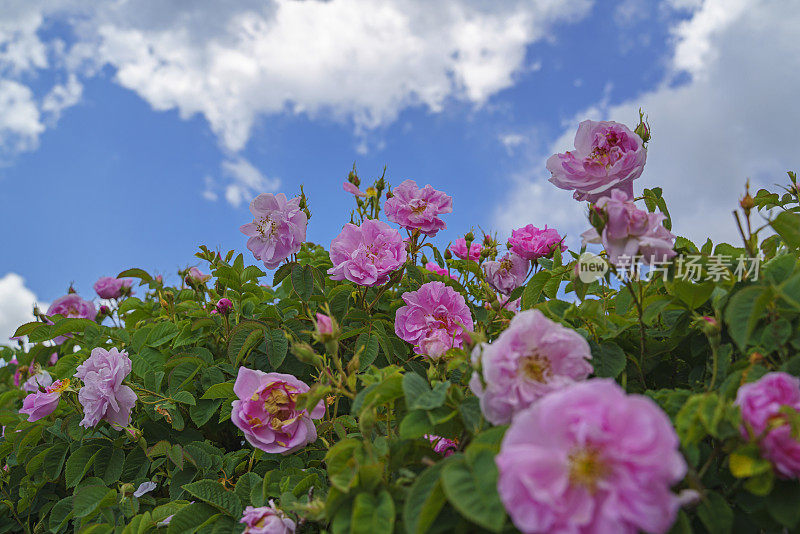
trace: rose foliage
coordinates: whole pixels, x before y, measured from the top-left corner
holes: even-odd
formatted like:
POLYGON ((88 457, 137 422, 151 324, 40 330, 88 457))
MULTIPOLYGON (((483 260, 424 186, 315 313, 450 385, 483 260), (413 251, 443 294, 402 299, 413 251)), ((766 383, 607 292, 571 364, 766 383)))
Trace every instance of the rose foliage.
POLYGON ((594 280, 582 276, 581 250, 568 250, 560 229, 527 224, 501 239, 468 231, 450 244, 437 237, 458 203, 445 192, 407 179, 392 190, 383 176, 364 189, 354 167, 343 188, 356 204, 340 233, 326 249, 305 239, 311 216, 307 196, 259 195, 251 205, 252 220, 241 221, 242 253, 211 251, 203 246, 174 284, 136 267, 97 281, 95 297, 70 291, 16 331, 13 346, 1 347, 0 392, 0 532, 172 533, 421 533, 463 532, 587 533, 800 532, 800 200, 795 173, 778 192, 745 193, 731 222, 741 235, 740 243, 695 243, 671 233, 672 221, 661 188, 643 188, 650 129, 641 118, 638 126, 586 121, 579 127, 575 150, 548 159, 553 184, 589 204, 583 242, 609 269, 594 280))

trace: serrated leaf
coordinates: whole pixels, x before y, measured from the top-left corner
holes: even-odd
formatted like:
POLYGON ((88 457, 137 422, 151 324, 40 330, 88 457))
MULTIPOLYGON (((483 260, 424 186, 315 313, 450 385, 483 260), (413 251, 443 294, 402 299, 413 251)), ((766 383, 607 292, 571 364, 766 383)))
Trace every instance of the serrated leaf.
POLYGON ((186 492, 203 501, 216 507, 232 516, 237 518, 241 516, 243 507, 241 501, 238 496, 234 493, 225 489, 219 482, 212 480, 204 479, 181 486, 186 492))

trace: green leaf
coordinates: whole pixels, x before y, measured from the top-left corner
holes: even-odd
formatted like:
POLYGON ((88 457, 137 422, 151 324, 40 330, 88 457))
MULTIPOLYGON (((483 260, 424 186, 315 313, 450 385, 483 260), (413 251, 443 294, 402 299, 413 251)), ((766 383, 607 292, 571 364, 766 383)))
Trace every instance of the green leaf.
POLYGON ((314 285, 313 273, 310 265, 301 266, 300 264, 296 264, 292 267, 291 274, 291 280, 293 288, 303 301, 307 301, 310 297, 313 291, 314 285))
POLYGON ((273 286, 277 286, 288 276, 289 276, 293 269, 293 266, 297 264, 293 262, 289 262, 282 265, 275 271, 272 284, 273 286))
POLYGON ((97 456, 94 465, 94 474, 102 479, 106 486, 111 487, 119 480, 122 473, 125 460, 125 455, 123 449, 112 447, 104 447, 97 456))
POLYGON ((116 495, 116 491, 103 486, 95 485, 89 485, 78 490, 75 494, 73 500, 73 512, 76 517, 84 517, 90 515, 103 505, 108 505, 114 502, 116 495))
POLYGON ((357 339, 355 353, 359 355, 359 371, 362 372, 366 370, 375 360, 377 358, 379 346, 378 337, 375 335, 371 335, 363 332, 357 339))
POLYGON ((443 405, 446 399, 447 391, 450 385, 450 381, 445 381, 436 384, 432 389, 414 398, 409 408, 411 410, 416 409, 429 410, 437 408, 443 405))
POLYGON ((227 350, 228 359, 237 366, 242 362, 249 352, 265 339, 265 332, 262 324, 254 321, 244 321, 238 325, 230 334, 227 350))
POLYGON ((187 391, 183 390, 178 391, 171 396, 174 401, 184 404, 188 404, 192 406, 196 405, 196 401, 193 395, 187 391))
POLYGON ((57 502, 50 511, 50 516, 48 522, 51 532, 58 532, 63 528, 67 521, 73 517, 73 496, 69 496, 57 502))
POLYGON ((223 401, 222 399, 202 399, 197 401, 196 405, 191 407, 189 411, 192 421, 199 427, 205 425, 218 410, 223 401))
POLYGON ((65 467, 65 480, 67 487, 71 487, 76 486, 85 475, 93 464, 100 453, 100 447, 91 443, 90 445, 85 445, 68 456, 65 467))
POLYGON ((800 493, 800 485, 795 481, 785 481, 781 480, 775 482, 774 488, 766 502, 768 512, 779 523, 790 529, 794 529, 800 522, 800 493))
POLYGON ((227 399, 235 397, 234 388, 234 382, 226 382, 222 383, 214 384, 206 390, 201 399, 227 399))
POLYGON ((698 508, 697 513, 703 524, 710 534, 727 534, 731 532, 733 526, 734 516, 733 512, 728 504, 720 494, 709 490, 698 508))
POLYGON ((592 356, 591 364, 594 368, 595 375, 599 377, 608 377, 615 378, 626 368, 626 356, 623 350, 616 344, 612 342, 607 342, 599 344, 590 341, 592 356))
POLYGON ((545 271, 543 270, 533 275, 527 284, 523 293, 521 306, 523 310, 531 308, 538 302, 545 286, 552 276, 550 271, 545 271))
POLYGON ((787 211, 782 211, 770 224, 772 227, 788 246, 795 249, 800 248, 800 215, 787 211))
POLYGON ((123 271, 117 275, 117 278, 121 278, 132 277, 141 279, 144 282, 150 282, 154 280, 145 270, 138 268, 132 268, 123 271))
MULTIPOLYGON (((345 493, 349 492, 350 488, 356 483, 359 466, 364 456, 363 447, 360 441, 352 438, 348 438, 340 441, 330 448, 325 457, 330 482, 333 487, 345 493)), ((266 489, 267 479, 265 476, 265 491, 266 489)))
POLYGON ((202 503, 192 503, 176 512, 170 522, 167 530, 167 534, 184 534, 196 532, 199 527, 208 521, 220 515, 214 507, 202 503))
POLYGON ((212 480, 206 479, 183 485, 182 488, 193 496, 216 507, 234 517, 238 519, 241 515, 243 507, 241 501, 238 496, 234 493, 225 489, 219 482, 212 480))
POLYGON ((734 477, 739 478, 746 478, 758 475, 768 471, 772 469, 771 462, 760 457, 757 450, 749 451, 741 451, 732 453, 729 455, 729 468, 734 477))
POLYGON ((402 384, 406 405, 410 411, 417 398, 431 392, 431 389, 426 379, 414 372, 408 372, 403 377, 402 384))
POLYGON ((716 285, 713 281, 706 281, 697 283, 681 278, 675 278, 673 281, 664 283, 669 293, 675 296, 687 306, 689 310, 694 310, 706 302, 711 295, 716 285))
POLYGON ((180 333, 180 331, 176 325, 170 322, 164 322, 157 325, 151 330, 146 342, 147 345, 151 347, 158 347, 168 342, 180 333))
POLYGON ((440 475, 445 462, 439 462, 420 473, 408 491, 403 511, 404 526, 407 534, 423 534, 428 531, 446 502, 446 498, 440 480, 440 475))
POLYGON ((395 512, 395 505, 388 491, 384 489, 376 495, 369 493, 359 493, 355 499, 352 515, 351 534, 390 534, 394 532, 395 512))
POLYGON ((441 479, 444 492, 448 500, 459 513, 471 521, 492 532, 500 532, 505 522, 506 514, 496 489, 498 473, 494 458, 495 454, 491 448, 481 446, 476 449, 469 460, 464 455, 454 455, 447 460, 443 469, 441 479))
POLYGON ((415 439, 432 432, 434 426, 425 410, 414 410, 407 413, 400 423, 399 430, 400 436, 405 439, 415 439))
POLYGON ((772 297, 772 289, 758 286, 749 286, 738 291, 728 301, 725 314, 725 320, 728 325, 728 332, 743 352, 747 346, 750 338, 769 301, 772 297))
POLYGON ((269 341, 268 360, 273 369, 277 369, 284 361, 288 351, 288 340, 283 330, 279 329, 274 329, 269 331, 269 341))

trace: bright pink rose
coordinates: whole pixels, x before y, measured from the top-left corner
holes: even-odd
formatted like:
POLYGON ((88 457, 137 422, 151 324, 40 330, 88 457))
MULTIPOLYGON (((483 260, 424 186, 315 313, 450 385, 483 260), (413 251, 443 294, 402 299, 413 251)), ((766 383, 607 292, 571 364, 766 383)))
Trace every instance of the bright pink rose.
POLYGON ((115 347, 108 350, 99 347, 92 350, 89 358, 79 365, 74 376, 83 381, 83 387, 79 390, 78 398, 84 410, 84 417, 80 424, 87 428, 95 426, 103 418, 117 428, 128 426, 137 397, 133 390, 121 382, 131 373, 132 363, 126 352, 119 352, 115 347))
POLYGON ((239 523, 247 524, 243 534, 294 534, 296 526, 295 522, 290 519, 283 511, 278 509, 274 506, 274 502, 271 499, 268 506, 259 507, 247 506, 239 523))
POLYGON ((482 265, 486 280, 494 289, 504 294, 508 294, 518 287, 523 284, 527 276, 529 267, 529 261, 510 251, 499 260, 486 261, 482 265))
POLYGON ((133 281, 129 278, 120 279, 115 277, 104 276, 98 279, 93 286, 99 297, 106 299, 117 299, 126 294, 128 289, 132 286, 133 281))
POLYGON ((434 189, 429 184, 422 188, 418 188, 416 182, 412 180, 406 180, 392 190, 393 196, 385 203, 384 208, 387 218, 405 228, 411 230, 417 229, 428 236, 434 236, 440 230, 446 228, 445 222, 440 219, 439 215, 452 212, 452 198, 444 193, 434 189))
POLYGON ((58 353, 54 353, 56 352, 52 353, 49 359, 49 363, 51 366, 56 364, 58 360, 58 353))
POLYGON ((743 385, 738 390, 736 403, 741 409, 741 413, 744 424, 741 429, 742 435, 746 438, 750 437, 747 426, 751 428, 755 437, 763 436, 759 443, 763 456, 772 462, 777 472, 785 478, 800 478, 800 443, 792 437, 791 427, 784 415, 780 413, 781 408, 800 411, 800 379, 782 372, 773 372, 765 375, 756 382, 743 385), (784 424, 776 424, 783 420, 784 424))
POLYGON ((518 229, 512 231, 512 235, 508 242, 513 252, 522 257, 528 260, 535 260, 542 257, 548 257, 554 252, 555 248, 560 246, 562 252, 567 250, 567 246, 562 244, 562 238, 555 229, 545 227, 542 230, 530 224, 522 228, 518 229))
POLYGON ((210 279, 211 275, 203 273, 199 268, 195 267, 191 267, 188 271, 185 280, 187 284, 191 285, 196 284, 200 284, 204 283, 210 279))
POLYGON ((215 311, 220 314, 224 315, 228 315, 233 309, 233 304, 231 300, 224 297, 219 300, 215 306, 215 311))
POLYGON ((482 250, 482 245, 478 242, 472 242, 467 252, 466 240, 464 238, 460 238, 450 245, 449 250, 457 257, 464 260, 478 261, 480 258, 480 254, 482 250))
POLYGON ((473 326, 472 316, 463 296, 442 282, 436 281, 424 284, 416 291, 403 293, 402 298, 406 304, 396 311, 395 332, 402 339, 414 345, 414 352, 436 359, 452 347, 461 347, 468 337, 467 332, 472 330, 473 326))
POLYGON ((319 313, 316 313, 316 323, 317 331, 322 335, 331 335, 333 332, 333 324, 331 318, 327 315, 319 313))
MULTIPOLYGON (((27 392, 32 393, 40 391, 42 388, 46 388, 52 384, 53 382, 51 375, 46 371, 42 370, 39 372, 32 375, 22 384, 21 389, 27 392)), ((36 367, 38 370, 38 365, 36 367)))
POLYGON ((686 474, 686 464, 679 451, 679 440, 667 415, 649 398, 639 395, 627 395, 612 379, 592 379, 549 394, 527 409, 517 414, 505 435, 496 461, 499 471, 498 492, 516 527, 524 533, 597 533, 634 534, 640 531, 656 534, 667 532, 675 520, 681 501, 669 489, 686 474))
POLYGON ((598 122, 587 120, 580 123, 574 142, 576 150, 551 156, 546 163, 547 168, 552 174, 550 181, 561 189, 574 190, 574 199, 593 202, 613 189, 619 189, 626 193, 629 197, 633 197, 633 180, 640 176, 645 165, 647 153, 641 138, 624 125, 610 121, 602 121, 598 122))
POLYGON ((62 392, 69 386, 70 380, 58 380, 48 386, 44 392, 37 391, 27 395, 23 401, 23 406, 19 411, 19 413, 28 415, 28 422, 34 422, 51 414, 57 408, 62 392))
POLYGON ((607 221, 601 235, 593 228, 582 234, 584 244, 593 243, 597 244, 601 243, 608 254, 609 261, 616 265, 622 263, 621 258, 628 257, 641 256, 642 261, 647 264, 669 260, 675 256, 674 246, 675 236, 661 224, 665 217, 662 213, 651 213, 637 208, 634 202, 621 191, 613 190, 610 197, 604 197, 597 201, 596 208, 606 217, 607 221))
POLYGON ((474 372, 469 386, 480 399, 481 408, 487 420, 496 425, 509 423, 515 414, 527 408, 546 394, 587 378, 594 371, 589 361, 592 357, 588 342, 577 332, 551 320, 538 310, 526 310, 515 315, 507 329, 492 343, 476 347, 473 352, 473 359, 481 362, 482 374, 474 372))
POLYGON ((233 390, 240 400, 233 401, 231 419, 236 426, 243 431, 248 442, 253 446, 269 453, 281 453, 286 454, 296 451, 317 439, 316 428, 312 420, 323 418, 326 409, 322 400, 309 414, 306 410, 296 411, 295 402, 298 395, 309 391, 309 386, 292 375, 277 373, 266 373, 261 371, 240 367, 233 390))
POLYGON ((299 207, 300 196, 287 201, 286 196, 282 193, 275 195, 268 193, 259 195, 250 202, 250 210, 254 218, 253 222, 241 226, 240 231, 249 237, 247 244, 247 248, 252 251, 256 259, 261 260, 268 269, 277 268, 283 260, 300 250, 302 243, 306 240, 307 216, 299 207))
POLYGON ((360 227, 350 223, 345 225, 341 233, 332 241, 330 249, 330 258, 334 266, 327 271, 332 280, 348 280, 362 286, 373 286, 387 283, 390 274, 406 262, 407 254, 404 242, 398 231, 382 221, 367 218, 360 227))
POLYGON ((431 442, 433 451, 446 457, 452 455, 456 450, 458 445, 456 441, 436 435, 425 434, 423 437, 427 439, 431 442))
POLYGON ((343 182, 343 188, 345 191, 358 197, 365 197, 368 195, 362 191, 355 185, 347 181, 343 182))
MULTIPOLYGON (((447 277, 448 273, 447 269, 442 268, 437 264, 432 262, 428 262, 424 267, 425 269, 438 275, 447 277)), ((450 273, 449 277, 457 281, 458 277, 450 273)))
MULTIPOLYGON (((91 301, 83 300, 80 296, 75 293, 70 293, 55 300, 49 307, 46 314, 49 316, 57 315, 61 315, 67 318, 84 318, 94 320, 96 319, 97 313, 95 306, 91 301)), ((71 337, 71 333, 64 336, 59 336, 54 339, 54 343, 59 344, 63 343, 67 338, 71 337)))

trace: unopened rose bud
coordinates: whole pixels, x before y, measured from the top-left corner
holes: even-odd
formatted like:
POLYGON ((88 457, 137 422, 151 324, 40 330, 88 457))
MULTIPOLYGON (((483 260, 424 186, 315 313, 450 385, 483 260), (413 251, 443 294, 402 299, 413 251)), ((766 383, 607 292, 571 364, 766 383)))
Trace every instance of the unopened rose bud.
POLYGON ((162 275, 158 275, 155 277, 155 281, 159 284, 163 284, 163 279, 162 275))
POLYGON ((185 282, 191 287, 199 287, 212 277, 209 275, 205 274, 196 267, 191 267, 187 272, 185 279, 185 282))
POLYGON ((306 343, 301 342, 292 344, 291 349, 292 354, 300 361, 317 367, 321 366, 322 362, 320 356, 316 354, 311 346, 306 343))
POLYGON ((226 316, 233 310, 233 304, 231 300, 227 298, 221 298, 217 303, 215 307, 216 311, 220 314, 226 316))
POLYGON ((745 195, 741 199, 739 204, 744 211, 746 216, 749 216, 750 212, 755 205, 754 198, 750 195, 749 188, 749 179, 746 183, 746 191, 745 195))
POLYGON ((721 328, 718 321, 713 317, 707 316, 703 316, 697 323, 699 327, 706 335, 710 337, 714 336, 718 336, 721 331, 721 328))
POLYGON ((378 191, 382 191, 386 186, 385 180, 383 178, 379 178, 381 179, 377 180, 375 186, 378 191))
POLYGON ((71 283, 68 289, 68 294, 72 294, 77 293, 72 284, 71 283))
POLYGON ((100 314, 103 315, 110 315, 111 312, 109 307, 105 305, 101 305, 99 311, 100 314))
POLYGON ((649 141, 651 137, 651 133, 650 126, 648 122, 641 109, 639 111, 639 123, 634 130, 634 131, 642 140, 645 145, 649 141))
POLYGON ((335 319, 327 315, 320 313, 316 313, 315 321, 316 327, 316 333, 319 337, 321 342, 324 342, 333 337, 338 333, 338 325, 335 320, 335 319))
POLYGON ((446 249, 443 255, 443 256, 445 260, 449 260, 452 259, 452 254, 449 248, 447 249, 446 249))
POLYGON ((485 235, 483 240, 483 244, 486 246, 492 246, 494 242, 494 241, 490 235, 485 235))
POLYGON ((134 485, 130 483, 125 483, 120 487, 120 491, 124 496, 128 497, 132 495, 134 491, 134 485))
POLYGON ((422 253, 421 260, 423 264, 428 264, 429 262, 429 261, 426 255, 422 253))
POLYGON ((393 194, 390 189, 386 194, 386 198, 387 200, 393 198, 393 194))

